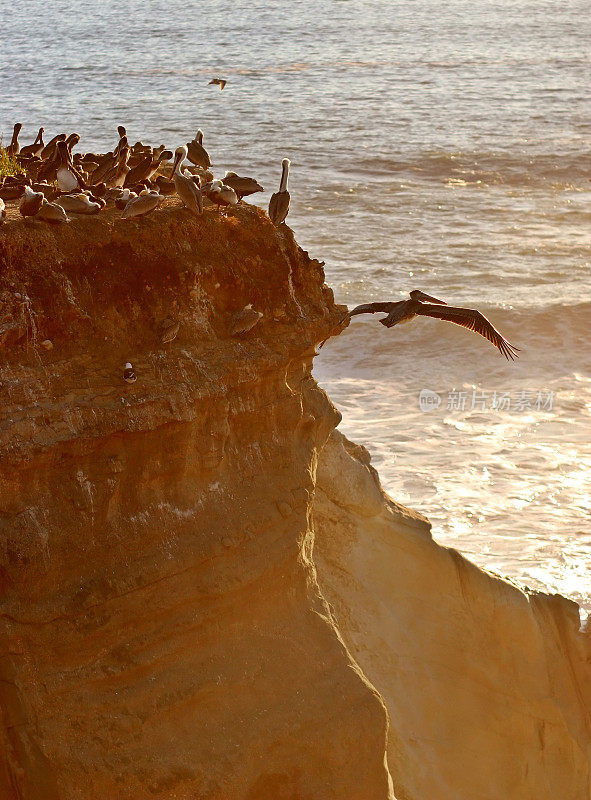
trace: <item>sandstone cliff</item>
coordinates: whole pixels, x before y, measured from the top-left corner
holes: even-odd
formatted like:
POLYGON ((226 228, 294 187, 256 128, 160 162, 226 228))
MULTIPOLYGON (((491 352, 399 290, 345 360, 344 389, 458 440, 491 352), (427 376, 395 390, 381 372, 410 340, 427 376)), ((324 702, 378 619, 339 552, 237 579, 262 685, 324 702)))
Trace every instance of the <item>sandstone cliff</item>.
POLYGON ((575 608, 560 598, 531 595, 486 574, 431 541, 426 520, 385 498, 364 452, 333 432, 340 416, 311 377, 313 347, 340 317, 320 264, 298 248, 288 228, 275 229, 260 210, 244 205, 224 219, 211 209, 196 220, 170 200, 149 218, 126 222, 110 211, 54 229, 11 221, 0 229, 0 797, 7 800, 94 800, 156 797, 168 800, 330 800, 559 798, 578 800, 589 797, 589 638, 579 632, 575 608), (228 337, 230 317, 248 303, 265 313, 262 322, 243 338, 228 337), (177 339, 163 344, 159 333, 164 320, 179 321, 177 339), (130 386, 121 379, 125 361, 132 361, 139 380, 130 386))

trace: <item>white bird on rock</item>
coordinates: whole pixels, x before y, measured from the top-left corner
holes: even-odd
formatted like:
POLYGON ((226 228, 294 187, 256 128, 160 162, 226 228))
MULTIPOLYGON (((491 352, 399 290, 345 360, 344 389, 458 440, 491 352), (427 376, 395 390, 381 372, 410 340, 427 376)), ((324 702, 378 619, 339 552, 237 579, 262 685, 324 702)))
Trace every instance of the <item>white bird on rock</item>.
POLYGON ((183 203, 188 210, 196 216, 203 212, 203 200, 201 191, 192 178, 185 174, 182 165, 187 156, 188 147, 184 145, 177 148, 175 152, 175 160, 172 175, 176 190, 183 203))
POLYGON ((54 201, 63 208, 66 212, 86 215, 95 214, 99 212, 101 208, 100 204, 92 201, 90 197, 84 193, 68 194, 62 195, 54 201))
POLYGON ((158 191, 154 190, 142 190, 138 196, 129 200, 124 209, 122 215, 122 219, 146 215, 150 213, 156 209, 162 199, 158 191))
POLYGON ((25 185, 23 195, 19 205, 19 211, 23 217, 34 217, 39 211, 44 200, 44 196, 42 192, 34 192, 29 186, 25 185))
POLYGON ((63 207, 55 202, 49 202, 44 198, 40 209, 36 216, 37 219, 53 224, 69 223, 70 221, 63 207))

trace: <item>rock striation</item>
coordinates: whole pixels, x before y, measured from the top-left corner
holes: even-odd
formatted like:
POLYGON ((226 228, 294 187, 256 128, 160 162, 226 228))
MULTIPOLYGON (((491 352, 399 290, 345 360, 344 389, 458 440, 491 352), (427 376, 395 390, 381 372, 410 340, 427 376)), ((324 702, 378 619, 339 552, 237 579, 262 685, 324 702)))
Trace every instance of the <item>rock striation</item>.
POLYGON ((113 211, 53 229, 9 219, 0 231, 0 797, 7 800, 138 800, 151 797, 167 800, 498 800, 589 798, 590 729, 589 636, 579 630, 577 608, 562 598, 526 593, 432 542, 427 520, 385 497, 365 451, 334 431, 341 417, 311 376, 314 347, 342 317, 320 265, 297 246, 288 227, 275 228, 261 210, 244 204, 223 218, 210 208, 196 219, 169 198, 151 217, 127 221, 113 211), (248 303, 264 317, 248 332, 231 336, 230 323, 248 303), (125 363, 132 362, 136 383, 123 381, 125 363))

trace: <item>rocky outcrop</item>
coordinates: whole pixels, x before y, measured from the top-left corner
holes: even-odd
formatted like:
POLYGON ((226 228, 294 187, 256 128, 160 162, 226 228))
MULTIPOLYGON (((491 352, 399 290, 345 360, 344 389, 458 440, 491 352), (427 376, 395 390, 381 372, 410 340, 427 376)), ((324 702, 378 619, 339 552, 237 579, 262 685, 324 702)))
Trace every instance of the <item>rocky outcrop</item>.
POLYGON ((311 463, 339 417, 310 377, 312 345, 325 335, 338 314, 320 264, 298 249, 288 228, 276 231, 262 212, 247 205, 225 219, 210 209, 197 221, 172 202, 149 218, 128 222, 107 214, 54 229, 9 223, 2 232, 2 318, 1 526, 0 703, 4 741, 0 794, 3 799, 148 798, 388 798, 389 778, 385 764, 386 715, 383 703, 348 655, 317 586, 308 516, 314 487, 311 463), (265 313, 264 319, 242 340, 226 334, 233 315, 248 303, 265 313), (178 338, 166 345, 159 340, 162 320, 179 320, 178 338), (138 382, 128 386, 121 378, 125 361, 132 361, 138 382))
POLYGON ((150 796, 165 800, 400 800, 585 798, 589 792, 588 641, 578 630, 575 609, 564 599, 530 595, 484 573, 431 541, 427 521, 384 497, 365 452, 333 433, 340 416, 310 375, 315 346, 343 315, 325 284, 322 266, 297 247, 288 227, 274 228, 262 211, 244 204, 224 218, 210 208, 197 220, 169 199, 151 217, 127 221, 110 211, 54 229, 10 219, 0 230, 0 795, 5 800, 139 800, 150 796), (248 302, 265 317, 243 337, 229 336, 231 320, 248 302), (127 360, 138 375, 136 384, 122 381, 127 360))
POLYGON ((384 496, 366 450, 334 431, 321 453, 314 505, 315 557, 321 590, 331 606, 338 628, 359 666, 383 697, 389 711, 388 762, 398 800, 587 800, 591 795, 591 630, 581 631, 577 604, 562 597, 526 591, 497 576, 481 571, 455 551, 434 543, 427 520, 384 496))

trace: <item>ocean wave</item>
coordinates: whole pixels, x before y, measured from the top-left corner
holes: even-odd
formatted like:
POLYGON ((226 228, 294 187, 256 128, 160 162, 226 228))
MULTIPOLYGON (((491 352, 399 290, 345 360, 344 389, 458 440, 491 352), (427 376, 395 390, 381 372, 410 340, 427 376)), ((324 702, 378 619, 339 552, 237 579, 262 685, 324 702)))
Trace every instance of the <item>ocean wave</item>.
POLYGON ((591 171, 591 153, 572 152, 554 153, 533 153, 525 150, 521 152, 478 152, 428 151, 396 157, 374 153, 370 156, 360 158, 356 164, 356 171, 378 177, 393 175, 427 179, 451 183, 520 186, 550 185, 557 186, 579 186, 588 190, 591 171))

